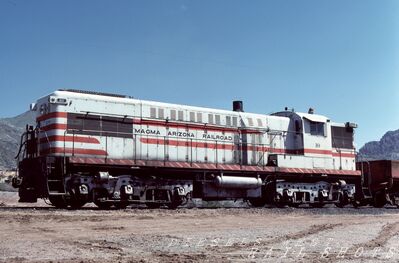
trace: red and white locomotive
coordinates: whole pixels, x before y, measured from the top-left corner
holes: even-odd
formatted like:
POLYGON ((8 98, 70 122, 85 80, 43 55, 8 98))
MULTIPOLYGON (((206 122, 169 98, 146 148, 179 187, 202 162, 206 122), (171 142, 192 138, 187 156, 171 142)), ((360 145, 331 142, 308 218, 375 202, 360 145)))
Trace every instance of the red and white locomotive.
POLYGON ((288 205, 295 206, 306 203, 315 206, 322 206, 328 202, 342 206, 354 201, 361 174, 356 168, 353 141, 355 123, 337 123, 324 116, 314 114, 311 108, 308 113, 299 113, 288 109, 268 115, 243 112, 242 102, 234 102, 232 111, 147 101, 119 95, 73 90, 58 90, 32 104, 31 109, 37 112, 37 126, 28 128, 23 138, 19 155, 19 174, 13 184, 19 187, 20 202, 34 202, 39 198, 48 198, 52 204, 58 207, 79 207, 88 202, 93 202, 103 209, 112 206, 124 207, 132 203, 144 203, 150 207, 168 206, 177 207, 192 198, 201 198, 205 200, 245 199, 255 206, 262 206, 268 203, 280 206, 288 205))

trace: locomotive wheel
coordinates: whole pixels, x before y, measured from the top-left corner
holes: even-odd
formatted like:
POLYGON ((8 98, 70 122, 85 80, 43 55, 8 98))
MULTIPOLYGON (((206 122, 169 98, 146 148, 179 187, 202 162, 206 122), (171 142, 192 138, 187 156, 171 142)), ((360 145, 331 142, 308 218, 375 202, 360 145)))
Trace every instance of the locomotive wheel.
POLYGON ((114 206, 118 209, 126 209, 129 204, 128 202, 120 201, 122 202, 118 202, 114 203, 114 206))
POLYGON ((266 202, 267 201, 261 198, 251 198, 253 199, 248 199, 249 203, 254 207, 261 207, 265 206, 266 202))
POLYGON ((346 193, 342 193, 344 194, 340 194, 338 203, 335 203, 336 207, 341 208, 342 208, 348 204, 349 203, 348 201, 348 197, 346 193))
POLYGON ((171 203, 167 204, 167 207, 170 209, 178 209, 176 208, 182 204, 182 201, 176 200, 172 201, 171 203))
POLYGON ((167 207, 170 209, 175 209, 182 204, 187 202, 187 200, 185 196, 179 196, 178 191, 176 190, 174 190, 173 195, 170 196, 170 200, 171 202, 167 204, 167 207))
POLYGON ((320 208, 324 207, 325 204, 323 203, 309 203, 310 207, 315 208, 320 208))
POLYGON ((151 209, 156 209, 161 207, 161 204, 157 203, 148 203, 150 202, 146 203, 146 206, 151 209))
POLYGON ((286 205, 286 202, 283 201, 283 199, 282 195, 277 193, 275 199, 274 197, 274 202, 273 202, 276 207, 278 208, 282 208, 286 207, 287 203, 286 205))
POLYGON ((180 205, 172 203, 171 204, 167 204, 167 207, 172 210, 178 209, 176 208, 180 205))
POLYGON ((375 194, 373 198, 373 206, 377 208, 382 208, 387 202, 386 196, 384 192, 379 192, 375 193, 375 194))
POLYGON ((77 200, 75 199, 73 199, 68 202, 69 204, 72 209, 78 209, 85 205, 86 203, 86 201, 77 199, 77 200))
POLYGON ((56 207, 57 208, 67 208, 67 203, 64 197, 65 196, 60 195, 54 196, 55 195, 50 195, 49 198, 48 198, 52 205, 56 207))
POLYGON ((282 203, 275 203, 275 206, 278 208, 285 208, 287 205, 288 204, 282 203))
POLYGON ((335 206, 339 208, 342 208, 346 205, 344 204, 343 204, 340 202, 336 203, 335 202, 335 206))
POLYGON ((99 209, 104 210, 110 209, 110 208, 112 204, 108 202, 106 202, 94 201, 95 204, 99 209))

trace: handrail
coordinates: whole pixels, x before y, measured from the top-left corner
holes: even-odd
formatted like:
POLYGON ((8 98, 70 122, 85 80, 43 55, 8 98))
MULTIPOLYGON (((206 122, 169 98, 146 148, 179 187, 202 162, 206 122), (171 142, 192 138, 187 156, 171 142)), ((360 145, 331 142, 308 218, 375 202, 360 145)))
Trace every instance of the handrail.
MULTIPOLYGON (((192 165, 195 160, 194 153, 195 155, 194 146, 196 142, 204 143, 206 149, 214 150, 214 163, 219 164, 220 160, 219 156, 223 158, 228 151, 232 153, 231 157, 234 158, 235 152, 239 153, 238 160, 236 161, 242 165, 243 157, 242 155, 244 148, 256 149, 255 161, 257 166, 266 165, 266 159, 265 154, 272 154, 274 147, 272 143, 277 135, 272 135, 272 139, 271 143, 257 143, 247 142, 243 143, 242 141, 237 142, 235 137, 232 141, 220 141, 202 138, 187 138, 155 135, 149 134, 140 134, 121 132, 106 131, 100 132, 96 130, 89 130, 67 129, 64 132, 64 145, 63 157, 66 158, 66 137, 67 133, 72 133, 72 156, 75 156, 75 136, 79 134, 85 135, 85 133, 94 132, 99 134, 89 136, 105 136, 105 149, 108 153, 109 146, 108 145, 108 137, 114 137, 111 135, 128 135, 131 137, 119 137, 117 138, 133 140, 133 158, 136 163, 138 156, 137 148, 141 138, 150 139, 154 138, 163 141, 163 156, 160 156, 158 151, 156 159, 166 161, 170 159, 169 152, 170 154, 170 146, 169 142, 171 139, 185 141, 187 149, 186 154, 190 154, 188 160, 192 165), (258 152, 264 153, 259 157, 258 152), (220 145, 226 146, 219 149, 220 145), (207 146, 205 145, 213 144, 213 146, 207 146)), ((146 144, 146 151, 148 154, 150 145, 146 144)), ((315 157, 303 156, 309 158, 324 158, 322 157, 315 157)), ((145 159, 149 160, 150 155, 147 155, 145 159)), ((46 132, 47 141, 49 141, 49 139, 46 132)), ((109 156, 105 156, 106 160, 109 156)))
POLYGON ((65 130, 64 133, 64 138, 63 136, 64 141, 64 145, 63 145, 64 147, 64 151, 63 155, 65 161, 66 154, 65 156, 66 152, 65 149, 66 151, 66 141, 65 137, 66 139, 66 134, 68 130, 65 130))
MULTIPOLYGON (((50 148, 51 148, 51 143, 49 139, 46 131, 44 129, 43 131, 47 140, 47 142, 50 148)), ((41 131, 42 132, 40 128, 38 128, 40 134, 41 131)), ((40 143, 40 138, 38 138, 38 139, 40 143)))
POLYGON ((27 141, 25 141, 27 140, 23 141, 23 137, 25 136, 27 132, 25 132, 21 135, 20 140, 20 145, 17 155, 13 158, 18 160, 19 158, 19 156, 21 152, 23 146, 26 145, 27 141))

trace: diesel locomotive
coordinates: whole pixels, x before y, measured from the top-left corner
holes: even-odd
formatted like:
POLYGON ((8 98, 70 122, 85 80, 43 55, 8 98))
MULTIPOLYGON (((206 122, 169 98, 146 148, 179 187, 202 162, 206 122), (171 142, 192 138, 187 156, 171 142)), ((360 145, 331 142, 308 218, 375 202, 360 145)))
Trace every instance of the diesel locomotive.
POLYGON ((173 208, 183 205, 193 198, 212 200, 242 199, 257 207, 268 204, 276 206, 297 206, 303 204, 318 207, 331 203, 341 207, 348 204, 361 205, 369 198, 373 199, 373 193, 364 194, 366 183, 362 171, 369 167, 365 164, 356 167, 354 140, 354 131, 357 126, 354 122, 335 122, 324 116, 315 114, 313 109, 303 113, 288 109, 270 114, 244 113, 242 101, 234 101, 232 111, 148 101, 120 95, 76 90, 58 90, 31 103, 31 110, 36 112, 36 125, 27 127, 21 138, 21 144, 18 155, 18 173, 12 183, 19 188, 20 202, 36 202, 38 198, 48 199, 53 206, 78 208, 91 201, 101 208, 123 208, 131 204, 144 204, 151 208, 166 206, 173 208))

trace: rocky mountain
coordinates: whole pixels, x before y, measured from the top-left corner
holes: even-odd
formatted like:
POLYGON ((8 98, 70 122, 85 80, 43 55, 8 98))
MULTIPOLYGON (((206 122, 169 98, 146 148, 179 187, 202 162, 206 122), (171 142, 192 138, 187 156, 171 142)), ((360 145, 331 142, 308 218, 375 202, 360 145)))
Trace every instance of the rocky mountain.
POLYGON ((389 131, 378 141, 372 141, 365 144, 359 151, 362 159, 366 159, 373 160, 380 159, 399 160, 399 129, 394 131, 389 131))
POLYGON ((24 132, 26 124, 34 125, 35 122, 34 117, 34 112, 29 111, 12 118, 1 118, 0 121, 0 170, 7 170, 12 169, 16 167, 16 162, 14 158, 17 153, 20 142, 20 135, 24 132))

